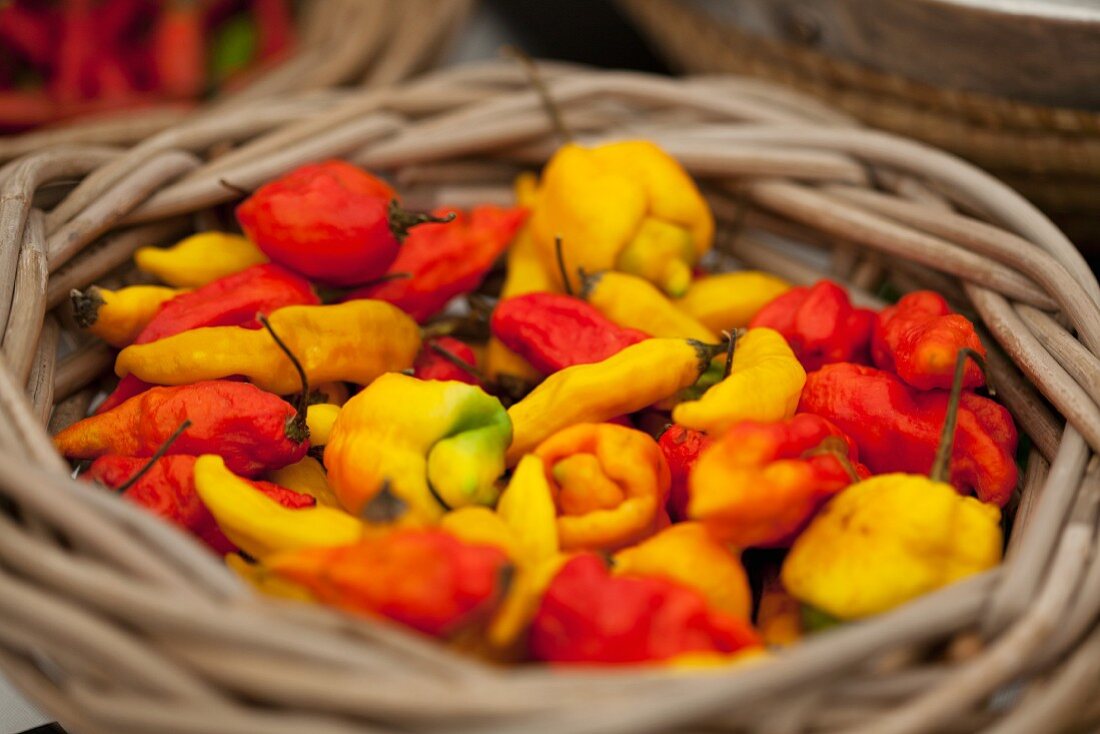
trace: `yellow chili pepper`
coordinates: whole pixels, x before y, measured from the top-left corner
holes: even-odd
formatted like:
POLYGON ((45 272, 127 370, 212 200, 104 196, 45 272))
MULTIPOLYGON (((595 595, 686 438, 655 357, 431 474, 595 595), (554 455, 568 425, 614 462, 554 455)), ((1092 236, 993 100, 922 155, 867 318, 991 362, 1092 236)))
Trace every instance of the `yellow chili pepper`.
POLYGON ((307 548, 349 545, 358 541, 364 534, 365 524, 343 511, 319 505, 311 508, 288 509, 259 492, 227 469, 222 458, 216 455, 203 455, 195 462, 194 473, 196 491, 228 539, 253 558, 262 559, 277 552, 307 548))
POLYGON ((340 406, 324 403, 319 403, 308 406, 306 422, 308 427, 311 446, 323 446, 328 443, 332 427, 340 412, 340 406))
POLYGON ((650 141, 623 141, 587 148, 572 144, 561 146, 544 168, 531 219, 531 228, 546 270, 555 272, 555 237, 562 237, 565 259, 571 268, 582 267, 590 272, 614 269, 634 273, 674 295, 680 295, 690 282, 692 265, 713 245, 714 218, 695 184, 678 162, 650 141))
POLYGON ((520 554, 517 535, 501 517, 490 508, 482 506, 466 506, 446 513, 440 523, 440 527, 463 541, 471 544, 490 545, 500 548, 513 562, 518 562, 520 554))
POLYGON ((794 543, 781 569, 782 582, 793 596, 841 620, 856 619, 886 611, 923 594, 998 565, 1003 550, 999 508, 959 494, 952 486, 920 475, 896 474, 879 475, 853 485, 832 499, 794 543))
POLYGON ((516 467, 507 487, 502 494, 497 505, 496 512, 516 536, 520 554, 518 560, 522 563, 528 565, 540 562, 557 554, 560 548, 556 519, 556 510, 550 485, 546 477, 544 464, 538 456, 528 455, 523 458, 516 467))
POLYGON ((142 247, 135 252, 134 259, 138 268, 173 286, 190 288, 199 287, 219 278, 242 271, 251 266, 267 262, 268 258, 249 240, 239 235, 220 232, 206 232, 190 236, 168 248, 142 247))
POLYGON ((712 607, 745 620, 750 618, 752 610, 752 594, 746 573, 740 561, 739 554, 718 541, 700 523, 686 522, 672 525, 640 543, 616 553, 613 560, 613 573, 620 574, 656 576, 680 582, 701 592, 712 607))
POLYGON ((579 423, 604 421, 642 409, 694 383, 722 347, 684 339, 648 339, 624 349, 611 357, 598 363, 571 366, 552 374, 524 398, 508 409, 513 428, 513 439, 507 455, 508 465, 513 465, 545 439, 563 428, 579 423))
POLYGON ((776 421, 792 416, 796 410, 806 378, 805 371, 783 337, 776 331, 764 328, 750 329, 737 340, 729 376, 706 391, 700 400, 680 403, 673 410, 674 422, 689 428, 718 434, 737 421, 750 420, 766 422, 776 421))
POLYGON ((545 591, 564 563, 569 559, 568 555, 554 554, 538 562, 519 567, 505 596, 491 622, 486 633, 489 644, 498 651, 512 651, 518 658, 523 654, 514 650, 531 624, 545 591))
POLYGON ((314 497, 319 505, 342 509, 336 497, 328 483, 326 472, 320 462, 312 457, 307 456, 296 463, 268 472, 267 478, 274 483, 291 490, 314 497))
POLYGON ((695 339, 706 342, 716 342, 719 338, 716 333, 679 308, 648 281, 633 275, 611 271, 605 271, 587 276, 584 281, 581 293, 584 298, 609 319, 620 326, 633 328, 655 337, 695 339))
POLYGON ((186 291, 181 289, 149 285, 136 285, 113 290, 91 286, 86 291, 72 290, 70 296, 74 318, 77 325, 115 347, 122 348, 132 343, 157 312, 162 304, 186 291))
POLYGON ((511 425, 501 403, 474 385, 453 381, 425 381, 393 372, 380 377, 344 405, 334 425, 324 455, 330 483, 343 507, 356 514, 385 487, 406 504, 413 515, 425 520, 437 520, 445 509, 475 504, 493 505, 499 495, 495 483, 504 470, 504 451, 511 437, 511 425))
MULTIPOLYGON (((399 309, 382 301, 362 299, 329 306, 289 306, 272 312, 269 317, 271 326, 301 363, 311 384, 337 380, 368 384, 383 373, 411 367, 420 348, 420 333, 416 322, 399 309)), ((279 394, 289 394, 301 389, 300 378, 291 361, 266 331, 233 326, 194 329, 146 344, 127 347, 119 354, 115 368, 119 378, 131 373, 147 382, 163 385, 178 385, 242 374, 260 388, 279 394)))
POLYGON ((737 271, 701 277, 693 281, 683 296, 674 302, 677 307, 715 332, 746 327, 758 311, 772 300, 790 289, 790 285, 782 279, 764 272, 750 271, 737 271))

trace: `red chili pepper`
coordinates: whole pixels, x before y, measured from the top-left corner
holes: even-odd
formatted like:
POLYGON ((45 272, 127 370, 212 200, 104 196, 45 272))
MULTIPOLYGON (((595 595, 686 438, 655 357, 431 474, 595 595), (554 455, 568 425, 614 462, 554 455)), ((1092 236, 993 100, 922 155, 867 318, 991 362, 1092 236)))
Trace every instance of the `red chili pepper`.
POLYGON ((261 187, 236 208, 237 218, 245 232, 271 260, 317 281, 338 286, 355 286, 380 278, 393 262, 410 227, 435 220, 425 215, 415 215, 398 208, 396 193, 387 183, 349 163, 334 160, 303 166, 261 187))
POLYGON ((671 424, 659 437, 658 444, 668 464, 671 475, 671 485, 668 506, 669 514, 674 521, 686 520, 689 497, 689 477, 701 453, 715 441, 703 432, 687 428, 677 424, 671 424))
POLYGON ((806 370, 816 370, 825 364, 837 362, 869 363, 869 347, 876 314, 869 309, 853 307, 845 290, 832 281, 823 280, 810 287, 796 287, 775 298, 761 309, 750 322, 749 328, 766 327, 778 331, 787 341, 806 370))
POLYGON ((294 39, 294 27, 289 6, 286 0, 253 0, 253 12, 258 26, 260 46, 260 57, 265 58, 278 55, 291 46, 294 39))
POLYGON ((521 207, 505 208, 483 204, 467 214, 451 208, 438 208, 432 215, 441 218, 454 214, 455 218, 448 224, 426 224, 411 231, 389 269, 390 274, 409 273, 407 278, 389 280, 383 283, 353 291, 347 298, 372 298, 386 301, 400 307, 420 323, 439 312, 453 297, 476 290, 493 264, 513 239, 527 216, 527 210, 521 207))
POLYGON ((205 45, 201 4, 196 0, 168 0, 153 28, 152 40, 154 59, 160 91, 172 97, 181 98, 192 98, 202 93, 205 82, 205 45))
MULTIPOLYGON (((236 546, 225 536, 195 490, 193 469, 197 457, 184 455, 161 456, 147 469, 148 458, 105 455, 95 460, 81 478, 96 481, 112 489, 122 487, 143 469, 144 473, 123 492, 124 498, 141 506, 195 535, 216 552, 223 555, 237 550, 236 546)), ((312 497, 265 481, 245 480, 256 489, 285 507, 295 509, 315 506, 316 500, 312 497)))
POLYGON ((53 440, 61 454, 69 458, 92 459, 108 454, 139 457, 151 457, 186 419, 192 423, 167 449, 167 453, 197 456, 208 453, 222 455, 230 470, 243 476, 253 476, 265 470, 279 468, 300 460, 309 448, 309 441, 299 439, 299 417, 295 408, 281 398, 244 382, 209 381, 174 387, 155 387, 109 411, 82 420, 57 434, 53 440))
POLYGON ((426 340, 413 366, 414 376, 422 380, 458 381, 470 384, 479 384, 474 372, 478 369, 476 355, 470 346, 459 340, 451 337, 440 337, 426 340), (457 362, 464 362, 465 367, 457 362))
MULTIPOLYGON (((260 313, 268 314, 277 309, 291 305, 313 305, 321 303, 309 283, 302 278, 277 265, 265 263, 215 280, 195 290, 180 295, 164 303, 135 340, 134 344, 145 344, 189 330, 203 327, 239 325, 249 329, 261 327, 255 316, 260 313)), ((109 411, 128 399, 147 390, 152 385, 128 374, 97 410, 97 414, 109 411)))
MULTIPOLYGON (((822 416, 833 422, 857 444, 862 461, 875 473, 905 472, 926 475, 932 466, 947 410, 948 391, 922 391, 911 387, 891 373, 865 366, 841 363, 827 366, 808 375, 798 410, 822 416)), ((974 492, 980 500, 1004 506, 1016 487, 1018 471, 1014 458, 1017 444, 1016 428, 1007 410, 988 398, 964 391, 958 414, 958 424, 951 463, 951 484, 964 493, 974 492)))
POLYGON ((701 592, 665 578, 637 576, 611 576, 603 560, 592 553, 582 553, 567 561, 553 578, 542 599, 534 619, 530 635, 530 649, 537 660, 562 663, 631 663, 668 660, 686 653, 731 653, 761 644, 757 635, 749 624, 729 614, 710 609, 701 592))
MULTIPOLYGON (((950 388, 959 349, 968 348, 985 357, 985 352, 973 324, 963 316, 952 312, 945 299, 938 293, 931 291, 915 291, 902 297, 895 306, 884 309, 879 315, 872 344, 872 354, 875 365, 882 369, 894 372, 906 382, 919 389, 950 388)), ((971 361, 967 365, 964 374, 963 388, 975 388, 984 384, 984 376, 978 365, 971 361)))
POLYGON ((63 104, 74 102, 93 95, 93 90, 89 88, 89 76, 92 66, 91 61, 96 53, 96 40, 93 36, 94 18, 91 0, 69 0, 62 11, 61 36, 57 48, 57 66, 50 86, 54 99, 63 104))
POLYGON ((497 304, 489 324, 494 336, 544 374, 549 374, 570 366, 599 362, 616 354, 623 349, 649 338, 644 332, 618 326, 587 302, 567 295, 547 293, 529 293, 502 300, 497 304))
POLYGON ((18 4, 10 1, 6 6, 0 6, 0 40, 11 50, 24 57, 43 71, 47 71, 53 60, 52 53, 58 49, 58 24, 54 16, 18 4))

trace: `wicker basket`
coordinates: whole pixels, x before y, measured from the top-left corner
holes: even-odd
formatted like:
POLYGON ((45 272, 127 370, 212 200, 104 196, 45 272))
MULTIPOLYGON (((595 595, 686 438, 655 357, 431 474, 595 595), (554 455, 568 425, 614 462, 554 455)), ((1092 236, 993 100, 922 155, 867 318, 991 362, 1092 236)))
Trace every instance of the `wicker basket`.
POLYGON ((184 122, 127 151, 95 146, 55 146, 12 162, 0 172, 0 326, 5 365, 0 378, 0 668, 29 696, 76 734, 301 734, 344 734, 389 731, 442 733, 707 731, 790 732, 837 730, 883 733, 946 731, 1044 732, 1100 722, 1100 704, 1092 694, 1100 674, 1100 563, 1096 531, 1100 485, 1095 450, 1100 449, 1100 287, 1068 240, 1025 200, 967 163, 918 143, 854 127, 844 117, 781 88, 733 76, 679 80, 547 65, 543 72, 570 125, 583 139, 647 135, 667 147, 697 176, 713 201, 723 249, 740 262, 807 283, 822 273, 848 280, 864 303, 884 280, 903 290, 931 283, 980 318, 985 326, 994 386, 1032 442, 1004 565, 883 615, 821 634, 760 664, 706 672, 603 672, 489 667, 392 626, 345 617, 326 609, 257 598, 213 557, 171 527, 104 492, 70 479, 44 428, 66 425, 82 414, 112 354, 67 328, 63 301, 70 288, 116 276, 132 249, 211 222, 213 207, 236 196, 218 181, 248 188, 306 161, 336 155, 394 175, 416 201, 461 204, 510 197, 509 178, 522 166, 542 163, 557 145, 535 96, 514 64, 488 63, 436 73, 398 87, 345 96, 328 109, 306 112, 286 102, 259 101, 184 122), (57 179, 84 180, 48 213, 35 206, 36 194, 57 179))

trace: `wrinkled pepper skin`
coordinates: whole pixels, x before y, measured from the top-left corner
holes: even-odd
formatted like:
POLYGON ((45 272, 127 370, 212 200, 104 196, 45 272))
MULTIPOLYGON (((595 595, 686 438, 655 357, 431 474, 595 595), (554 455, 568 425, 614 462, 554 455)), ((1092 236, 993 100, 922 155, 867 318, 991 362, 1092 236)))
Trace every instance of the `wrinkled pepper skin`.
MULTIPOLYGON (((862 461, 876 474, 895 472, 927 473, 932 466, 947 411, 948 391, 917 391, 891 373, 860 365, 840 363, 826 366, 808 376, 799 410, 827 418, 855 441, 862 461)), ((1008 411, 990 399, 963 391, 951 463, 950 483, 964 493, 974 492, 982 501, 1004 507, 1017 485, 1018 469, 1014 459, 1018 438, 1016 428, 1008 411)))
POLYGON ((673 419, 677 424, 716 435, 734 423, 744 420, 775 421, 794 415, 806 377, 805 371, 782 336, 772 329, 758 328, 749 330, 737 340, 729 376, 707 390, 699 400, 680 403, 673 409, 673 419))
MULTIPOLYGON (((194 329, 216 326, 238 326, 257 330, 261 326, 256 318, 258 313, 269 314, 283 306, 319 304, 319 299, 307 281, 276 265, 265 264, 253 266, 215 280, 197 289, 166 302, 132 342, 136 345, 147 344, 194 329)), ((98 408, 97 412, 107 411, 149 388, 152 384, 128 374, 98 408)))
POLYGON ((853 482, 837 453, 846 458, 858 476, 865 477, 870 474, 858 461, 857 451, 852 441, 830 422, 816 415, 800 414, 784 421, 765 423, 748 421, 734 424, 699 458, 690 479, 689 517, 702 522, 715 536, 740 548, 786 546, 793 540, 828 499, 853 482))
POLYGON ((496 479, 504 473, 504 452, 512 436, 510 419, 499 401, 475 386, 457 382, 425 381, 393 372, 379 378, 344 405, 332 431, 324 461, 335 494, 347 511, 357 514, 387 483, 391 492, 408 506, 409 512, 423 520, 437 520, 445 509, 475 504, 492 505, 497 499, 496 479))
POLYGON ((531 218, 531 231, 547 271, 556 273, 555 237, 563 238, 563 253, 570 269, 583 268, 589 272, 617 269, 641 276, 674 296, 682 295, 690 281, 692 265, 713 245, 714 219, 703 197, 686 171, 669 155, 649 141, 623 141, 587 148, 573 144, 563 145, 544 167, 531 218))
POLYGON ((703 432, 672 424, 659 437, 658 444, 670 469, 671 481, 668 508, 670 516, 675 521, 686 520, 689 498, 689 478, 701 454, 713 443, 713 439, 703 432))
POLYGON ((292 510, 256 491, 247 482, 230 471, 220 456, 203 454, 194 464, 194 480, 196 492, 215 519, 218 526, 229 540, 252 558, 262 560, 281 552, 353 544, 367 532, 367 526, 359 520, 338 509, 322 505, 292 510))
POLYGON ((163 304, 184 292, 180 289, 148 285, 136 285, 113 290, 91 286, 83 292, 74 289, 69 295, 76 324, 115 348, 122 348, 133 342, 152 319, 163 304))
POLYGON ((674 301, 676 306, 715 333, 747 327, 755 315, 766 305, 792 288, 787 282, 771 274, 755 271, 735 271, 708 275, 695 279, 682 297, 674 301))
POLYGON ((853 307, 845 290, 832 281, 823 280, 810 287, 794 288, 765 305, 751 320, 750 328, 771 328, 783 336, 807 371, 815 370, 826 364, 840 362, 870 363, 870 342, 877 315, 869 309, 853 307))
POLYGON ((527 217, 527 210, 519 207, 506 208, 483 204, 467 213, 446 207, 435 210, 432 215, 441 218, 454 213, 455 220, 442 224, 425 224, 412 230, 403 243, 397 256, 389 268, 388 273, 409 273, 411 277, 389 281, 353 291, 347 298, 371 298, 393 303, 421 323, 437 313, 454 297, 476 290, 493 264, 514 238, 527 217))
POLYGON ((558 537, 563 550, 614 550, 638 542, 669 523, 665 509, 670 483, 669 469, 656 443, 649 435, 636 430, 609 423, 585 423, 571 426, 556 433, 541 443, 534 453, 543 463, 557 510, 558 537))
POLYGON ((637 545, 619 551, 613 556, 612 571, 617 576, 650 576, 669 579, 699 591, 707 600, 711 608, 742 620, 749 620, 752 612, 752 593, 747 575, 737 552, 732 550, 717 539, 700 523, 685 522, 670 526, 637 545))
MULTIPOLYGON (((213 516, 196 493, 194 479, 194 467, 197 457, 182 455, 172 455, 159 458, 121 495, 126 499, 148 510, 196 536, 215 552, 222 555, 236 551, 236 547, 218 527, 213 516)), ((95 460, 80 478, 96 481, 112 489, 118 488, 145 467, 149 460, 144 458, 104 455, 95 460)), ((313 497, 290 490, 271 482, 244 480, 254 489, 288 509, 299 509, 313 506, 317 503, 313 497)))
MULTIPOLYGON (((932 291, 916 291, 903 296, 895 306, 884 309, 879 315, 872 342, 872 355, 875 365, 881 369, 895 373, 909 385, 922 390, 951 387, 958 349, 969 348, 984 357, 985 352, 973 324, 966 317, 952 312, 945 299, 939 294, 932 291)), ((971 361, 965 367, 963 388, 975 388, 984 385, 984 376, 978 365, 971 361)))
POLYGON ((265 559, 265 564, 273 573, 306 587, 319 601, 353 613, 387 618, 431 636, 446 638, 490 613, 502 594, 508 566, 504 553, 492 546, 468 544, 443 531, 402 529, 364 538, 355 544, 328 548, 306 548, 265 559))
POLYGON ((797 598, 841 620, 857 619, 880 613, 953 582, 996 566, 1002 558, 1002 535, 999 509, 970 497, 962 497, 949 485, 916 475, 890 474, 877 476, 854 485, 832 499, 795 542, 783 564, 781 576, 784 586, 797 598))
POLYGON ((542 374, 549 374, 574 365, 600 362, 627 347, 647 339, 648 335, 635 329, 623 328, 608 319, 590 304, 567 295, 550 293, 529 293, 500 301, 494 310, 490 324, 493 334, 509 349, 523 358, 542 374))
POLYGON ((471 347, 458 339, 444 336, 430 339, 425 341, 413 366, 413 375, 422 380, 455 381, 471 384, 477 384, 478 380, 471 372, 477 369, 477 355, 471 347), (469 365, 471 369, 465 369, 439 353, 438 349, 444 350, 455 358, 469 365))
POLYGON ((155 387, 110 411, 83 419, 55 435, 54 442, 61 455, 75 459, 92 459, 108 454, 138 457, 151 457, 187 419, 192 423, 167 449, 167 453, 191 455, 216 454, 223 457, 231 472, 245 476, 254 476, 265 470, 282 467, 300 460, 309 448, 309 440, 297 441, 288 436, 296 414, 295 408, 279 397, 243 382, 213 381, 173 387, 155 387))
POLYGON ((719 341, 718 335, 678 307, 648 281, 633 275, 611 271, 605 271, 588 276, 584 281, 581 294, 583 298, 614 323, 624 328, 635 329, 653 337, 693 339, 710 343, 719 341))
POLYGON ((160 281, 179 288, 198 288, 216 280, 266 262, 267 258, 256 245, 243 236, 221 232, 205 232, 192 235, 167 248, 153 247, 141 247, 134 254, 134 261, 139 269, 154 276, 160 281))
MULTIPOLYGON (((420 348, 419 329, 414 321, 394 306, 380 301, 360 300, 329 306, 291 306, 271 312, 269 319, 271 326, 302 364, 311 384, 341 380, 367 385, 382 374, 411 367, 420 348)), ((132 374, 142 380, 156 384, 173 385, 240 375, 261 388, 279 394, 289 394, 302 389, 300 378, 291 361, 266 331, 231 326, 196 329, 161 339, 153 343, 128 347, 119 354, 115 368, 120 378, 132 374)))
POLYGON ((695 382, 721 347, 684 339, 649 339, 629 347, 598 363, 568 367, 548 377, 528 395, 508 409, 513 428, 513 439, 507 455, 508 465, 513 465, 545 439, 563 428, 580 423, 605 421, 637 411, 672 395, 695 382))
POLYGON ((667 579, 639 576, 611 576, 603 560, 593 554, 579 554, 565 563, 549 584, 534 619, 530 635, 530 649, 536 659, 553 663, 596 664, 618 664, 667 661, 687 653, 729 653, 761 644, 752 627, 742 620, 709 607, 703 595, 696 590, 667 579))
POLYGON ((262 186, 236 208, 236 216, 246 235, 273 261, 318 282, 336 286, 355 286, 377 278, 385 273, 398 254, 400 241, 391 227, 388 215, 390 203, 396 200, 396 193, 387 183, 344 161, 332 160, 323 163, 306 165, 262 186))

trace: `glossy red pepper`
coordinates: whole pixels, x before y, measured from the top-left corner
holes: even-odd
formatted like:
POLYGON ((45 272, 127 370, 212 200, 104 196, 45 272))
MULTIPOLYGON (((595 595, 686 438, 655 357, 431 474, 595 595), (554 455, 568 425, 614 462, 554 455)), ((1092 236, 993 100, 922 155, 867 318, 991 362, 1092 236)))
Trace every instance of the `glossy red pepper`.
POLYGON ((527 209, 520 207, 504 208, 491 205, 477 206, 468 213, 445 207, 433 211, 432 215, 441 218, 454 214, 454 220, 445 224, 426 224, 412 230, 404 241, 396 258, 388 269, 390 274, 405 273, 410 276, 355 290, 347 298, 372 298, 386 301, 403 309, 420 323, 439 312, 454 297, 477 289, 488 271, 514 238, 527 216, 527 209))
POLYGON ((671 424, 659 437, 658 444, 668 464, 671 475, 671 484, 668 505, 669 514, 674 521, 686 520, 689 497, 689 477, 701 453, 713 443, 713 439, 703 432, 687 428, 677 424, 671 424))
POLYGON ((414 376, 423 380, 459 381, 469 384, 479 384, 475 374, 477 367, 477 360, 475 352, 470 346, 459 340, 451 337, 439 337, 426 340, 413 366, 414 376))
MULTIPOLYGON (((895 373, 908 384, 923 390, 938 388, 947 389, 951 387, 957 352, 968 347, 984 357, 985 352, 974 326, 966 317, 952 312, 945 299, 939 294, 932 291, 915 291, 904 296, 893 306, 885 309, 879 314, 872 344, 872 354, 875 366, 895 373)), ((971 361, 965 367, 963 388, 975 388, 984 384, 984 376, 978 365, 971 361)))
MULTIPOLYGON (((265 263, 215 280, 195 290, 180 295, 164 303, 153 318, 135 339, 134 344, 143 344, 201 327, 238 325, 247 328, 260 328, 256 317, 258 313, 268 314, 284 306, 297 305, 314 305, 320 302, 309 283, 299 276, 277 265, 265 263)), ((97 409, 97 414, 111 410, 130 398, 147 390, 151 385, 132 375, 127 375, 97 409)))
MULTIPOLYGON (((122 493, 124 498, 147 509, 164 519, 194 534, 213 550, 222 555, 236 551, 236 546, 226 538, 196 492, 194 482, 194 464, 198 457, 183 455, 172 455, 159 457, 147 470, 122 493)), ((104 455, 95 460, 81 478, 96 481, 112 489, 122 487, 147 465, 149 458, 104 455)), ((270 482, 246 480, 256 489, 285 507, 296 509, 314 506, 317 502, 313 497, 290 490, 270 482)))
POLYGON ((491 332, 509 349, 521 356, 542 373, 549 374, 574 365, 601 362, 629 346, 649 338, 639 330, 621 327, 609 320, 593 306, 580 299, 566 295, 540 292, 524 294, 503 300, 495 307, 490 324, 491 332))
POLYGON ((845 290, 832 281, 823 280, 810 287, 796 287, 775 298, 761 309, 750 322, 749 328, 766 327, 778 331, 787 341, 807 372, 827 364, 837 362, 869 363, 869 347, 876 314, 869 309, 853 307, 845 290))
MULTIPOLYGON (((798 410, 822 416, 833 422, 857 444, 861 460, 875 473, 902 472, 927 475, 932 466, 946 415, 949 393, 941 390, 921 391, 908 385, 892 373, 865 366, 841 363, 827 366, 808 375, 798 410)), ((982 501, 1005 506, 1017 485, 1018 471, 1014 458, 1017 444, 1017 431, 1008 410, 990 399, 963 391, 958 416, 958 424, 951 461, 950 483, 963 493, 973 492, 982 501)))
POLYGON ((611 576, 604 561, 593 553, 582 553, 567 561, 552 579, 534 617, 529 642, 532 653, 537 660, 560 663, 617 664, 669 660, 687 653, 730 653, 761 645, 758 636, 748 623, 732 615, 712 609, 699 591, 666 578, 639 576, 611 576))

